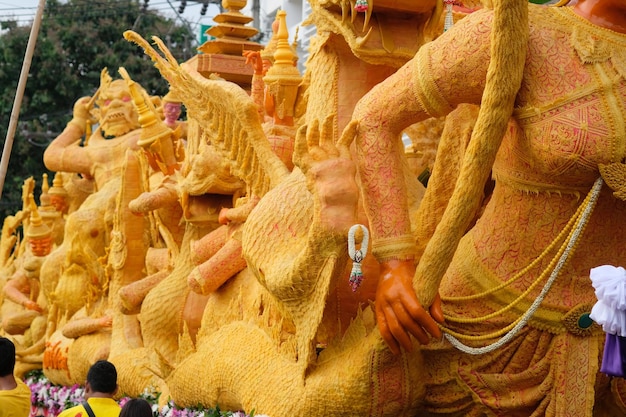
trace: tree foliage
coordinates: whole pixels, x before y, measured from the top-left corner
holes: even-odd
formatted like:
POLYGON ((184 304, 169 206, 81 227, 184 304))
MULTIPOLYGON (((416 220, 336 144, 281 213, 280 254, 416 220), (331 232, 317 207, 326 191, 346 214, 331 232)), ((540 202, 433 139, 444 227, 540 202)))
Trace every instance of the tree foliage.
MULTIPOLYGON (((57 0, 47 0, 21 108, 18 126, 0 204, 0 219, 16 212, 21 206, 21 187, 24 180, 33 175, 39 186, 44 172, 43 153, 47 144, 60 133, 71 118, 73 104, 80 97, 93 94, 99 85, 101 69, 107 67, 113 79, 119 77, 117 70, 121 66, 152 95, 164 95, 167 91, 167 84, 141 49, 123 39, 123 32, 131 28, 149 40, 154 34, 164 40, 178 61, 184 61, 195 55, 195 40, 189 29, 153 11, 144 9, 138 0, 72 0, 62 3, 57 0)), ((4 31, 0 38, 0 130, 0 139, 4 145, 16 91, 31 28, 3 22, 4 31)))

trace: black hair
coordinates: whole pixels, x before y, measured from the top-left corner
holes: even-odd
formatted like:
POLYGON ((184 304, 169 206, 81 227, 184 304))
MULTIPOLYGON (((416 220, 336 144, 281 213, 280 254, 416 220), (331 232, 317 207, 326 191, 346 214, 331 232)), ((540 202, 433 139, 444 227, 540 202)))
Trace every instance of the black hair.
POLYGON ((87 376, 87 382, 90 384, 92 391, 111 394, 115 393, 117 386, 117 372, 115 366, 111 363, 105 360, 99 360, 92 365, 89 370, 87 376))
POLYGON ((152 407, 150 405, 147 401, 141 398, 134 399, 130 399, 123 407, 118 417, 153 417, 152 407))
POLYGON ((13 375, 14 370, 15 366, 15 346, 12 341, 4 337, 0 337, 0 377, 4 377, 9 375, 13 375))

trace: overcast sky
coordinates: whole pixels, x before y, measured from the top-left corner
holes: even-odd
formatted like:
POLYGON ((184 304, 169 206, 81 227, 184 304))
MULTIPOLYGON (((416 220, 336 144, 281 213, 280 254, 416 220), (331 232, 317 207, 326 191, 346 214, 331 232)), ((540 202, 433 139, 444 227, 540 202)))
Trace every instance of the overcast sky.
MULTIPOLYGON (((211 4, 205 16, 200 15, 202 5, 199 1, 188 0, 184 12, 179 16, 178 9, 180 5, 180 0, 150 0, 148 4, 149 9, 158 11, 171 18, 183 19, 185 23, 189 23, 192 29, 199 29, 200 24, 210 25, 214 23, 212 19, 215 15, 220 13, 219 9, 215 4, 211 4)), ((21 24, 26 25, 32 23, 37 11, 39 4, 39 0, 0 0, 0 21, 11 20, 16 20, 21 24)))

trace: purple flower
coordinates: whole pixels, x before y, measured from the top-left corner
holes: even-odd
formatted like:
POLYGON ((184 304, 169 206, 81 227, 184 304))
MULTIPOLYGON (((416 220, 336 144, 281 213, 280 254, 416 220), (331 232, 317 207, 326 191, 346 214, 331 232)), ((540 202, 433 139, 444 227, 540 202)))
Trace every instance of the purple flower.
MULTIPOLYGON (((52 385, 43 375, 39 377, 35 376, 28 377, 25 381, 31 390, 31 401, 32 405, 31 412, 29 417, 55 417, 64 409, 77 405, 83 400, 84 388, 76 384, 70 387, 63 387, 52 385)), ((153 388, 148 388, 139 396, 150 402, 154 414, 159 417, 204 417, 209 410, 195 409, 183 409, 176 407, 175 403, 171 400, 159 410, 158 402, 159 394, 154 392, 153 388)), ((249 417, 243 410, 233 413, 226 413, 233 417, 249 417)), ((131 398, 125 397, 118 401, 121 407, 131 398)), ((254 417, 269 417, 264 415, 257 415, 254 417)))

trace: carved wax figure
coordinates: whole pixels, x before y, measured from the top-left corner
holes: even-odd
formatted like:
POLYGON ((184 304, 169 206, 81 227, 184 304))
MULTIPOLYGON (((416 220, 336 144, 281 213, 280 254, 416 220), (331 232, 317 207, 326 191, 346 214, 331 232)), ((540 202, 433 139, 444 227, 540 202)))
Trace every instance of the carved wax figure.
POLYGON ((615 181, 603 174, 606 166, 620 166, 626 154, 626 3, 619 0, 581 0, 573 7, 526 6, 525 1, 494 1, 494 10, 481 10, 470 15, 432 43, 423 46, 414 59, 374 89, 358 104, 353 117, 360 122, 357 142, 366 206, 373 236, 373 250, 382 267, 376 301, 377 325, 393 353, 412 348, 411 335, 418 339, 429 371, 424 406, 429 415, 581 416, 626 414, 624 380, 610 379, 599 371, 604 335, 587 317, 596 299, 589 278, 590 269, 601 264, 625 265, 626 204, 612 193, 615 181), (430 116, 443 116, 462 103, 483 103, 455 190, 437 230, 427 242, 415 242, 410 224, 396 138, 404 127, 430 116), (491 174, 496 186, 477 224, 467 230, 480 205, 485 183, 491 174), (446 341, 430 341, 429 334, 439 338, 444 309, 446 341), (530 30, 526 28, 527 10, 530 30))
POLYGON ((109 180, 117 175, 123 164, 123 157, 127 149, 137 149, 137 141, 141 132, 136 109, 133 105, 129 89, 125 80, 113 80, 105 68, 101 75, 101 83, 99 93, 95 101, 97 109, 90 109, 94 99, 89 97, 83 97, 74 104, 73 117, 65 129, 48 147, 44 153, 44 162, 47 168, 53 171, 75 172, 94 179, 96 183, 96 189, 100 190, 109 180), (80 146, 80 140, 87 130, 87 123, 99 122, 99 127, 87 140, 85 146, 80 146), (93 117, 93 113, 98 114, 97 121, 93 117))

